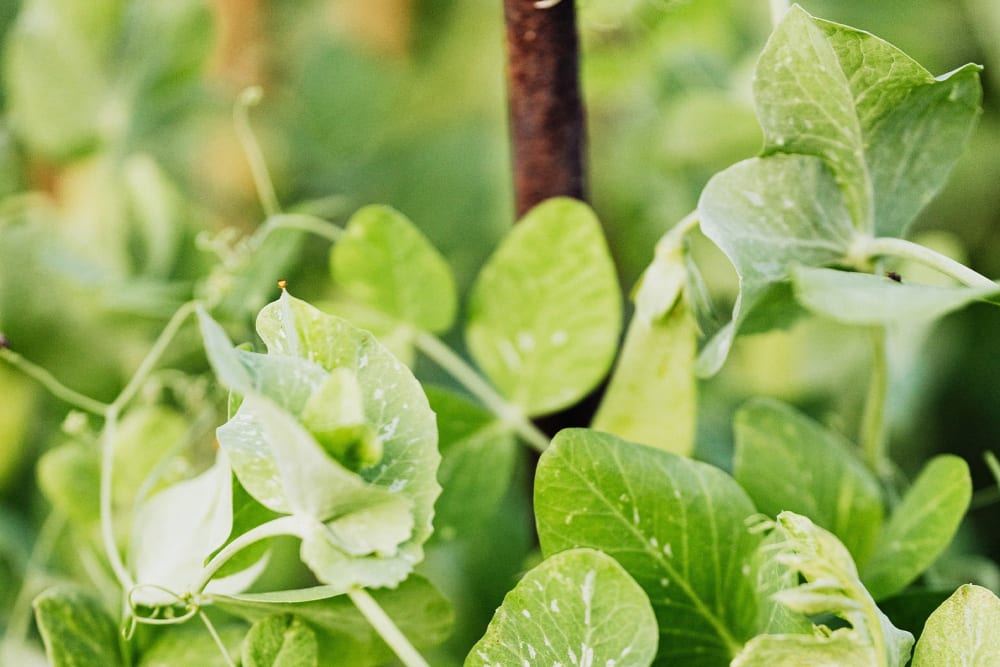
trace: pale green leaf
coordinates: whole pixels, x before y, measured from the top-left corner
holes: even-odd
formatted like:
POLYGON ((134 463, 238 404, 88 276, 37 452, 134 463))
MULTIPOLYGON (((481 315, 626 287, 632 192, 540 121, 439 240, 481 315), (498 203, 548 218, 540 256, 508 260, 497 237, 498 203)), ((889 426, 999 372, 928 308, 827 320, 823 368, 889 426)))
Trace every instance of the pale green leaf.
POLYGON ((863 581, 877 600, 902 590, 934 562, 950 542, 967 510, 971 498, 972 486, 968 465, 961 458, 951 455, 940 455, 928 462, 892 514, 870 560, 866 562, 862 572, 863 581))
POLYGON ((859 579, 854 562, 846 548, 834 535, 817 526, 806 517, 790 512, 782 512, 777 516, 776 530, 779 540, 764 547, 778 565, 786 567, 805 583, 776 592, 772 597, 792 611, 816 619, 812 634, 761 634, 748 642, 734 662, 733 667, 790 667, 801 665, 887 667, 904 667, 909 659, 914 636, 895 627, 878 607, 859 579), (829 614, 847 622, 848 626, 835 629, 819 623, 829 614))
POLYGON ((751 501, 731 477, 714 467, 595 431, 570 428, 559 433, 539 462, 535 485, 535 511, 541 545, 545 555, 579 547, 593 547, 615 558, 646 591, 661 627, 657 665, 726 665, 756 629, 755 592, 749 565, 761 537, 749 533, 745 521, 756 512, 751 501))
POLYGON ((447 541, 459 536, 469 536, 482 529, 482 524, 493 516, 510 484, 518 454, 515 437, 494 416, 464 398, 440 388, 426 387, 431 407, 438 416, 440 447, 442 455, 439 477, 443 490, 436 504, 434 521, 437 537, 447 541))
POLYGON ((936 667, 944 665, 959 667, 993 667, 1000 664, 1000 599, 988 589, 970 584, 962 586, 928 618, 914 652, 912 667, 936 667))
POLYGON ((774 155, 764 158, 755 158, 738 163, 713 177, 703 190, 699 203, 702 231, 727 255, 739 274, 740 290, 730 327, 719 334, 699 361, 701 375, 709 375, 718 371, 736 334, 758 304, 767 300, 771 285, 788 280, 792 267, 799 265, 820 266, 839 262, 849 251, 852 240, 856 234, 839 188, 821 159, 804 155, 774 155))
POLYGON ((884 511, 880 485, 875 477, 857 456, 857 448, 840 436, 781 402, 760 399, 753 401, 739 410, 735 418, 734 429, 735 441, 734 476, 754 501, 759 511, 770 516, 789 510, 809 517, 818 525, 832 532, 844 543, 856 561, 863 562, 871 552, 882 527, 884 511))
POLYGON ((37 463, 36 472, 39 489, 55 510, 81 524, 96 522, 100 515, 99 501, 100 463, 96 449, 83 443, 70 442, 53 448, 44 453, 37 463))
POLYGON ((454 277, 448 263, 413 223, 400 213, 386 206, 366 206, 353 215, 348 223, 343 236, 331 249, 331 268, 334 280, 352 299, 369 306, 392 318, 424 330, 439 333, 450 328, 455 318, 457 299, 454 277))
POLYGON ((38 596, 33 603, 36 621, 45 646, 49 662, 52 667, 119 667, 125 664, 120 653, 118 629, 108 612, 99 601, 76 587, 68 586, 58 586, 47 590, 38 596))
POLYGON ((181 625, 174 625, 164 629, 138 659, 135 667, 177 667, 181 664, 202 667, 230 667, 239 660, 241 645, 248 627, 241 623, 215 623, 215 628, 225 648, 230 660, 223 655, 212 637, 201 623, 191 622, 181 625))
POLYGON ((846 324, 875 324, 882 325, 899 322, 930 321, 974 302, 996 294, 1000 291, 1000 284, 996 287, 940 287, 897 282, 887 277, 870 274, 849 272, 820 268, 799 267, 792 272, 796 298, 806 307, 816 313, 846 324))
POLYGON ((252 626, 244 641, 242 651, 242 667, 318 667, 318 649, 316 636, 312 629, 298 617, 292 614, 279 614, 260 620, 252 626))
POLYGON ((610 665, 616 667, 648 667, 656 655, 658 633, 655 616, 645 593, 621 566, 611 557, 592 549, 575 549, 555 554, 527 573, 506 597, 494 616, 483 638, 472 648, 465 661, 465 667, 494 667, 498 665, 610 665))
POLYGON ((697 347, 698 325, 682 298, 659 319, 649 322, 638 314, 630 322, 619 358, 607 390, 592 424, 594 429, 611 433, 625 439, 679 454, 689 456, 694 448, 697 391, 694 368, 697 347))
POLYGON ((870 234, 900 236, 915 215, 943 185, 948 173, 963 150, 978 115, 981 94, 976 66, 968 66, 939 80, 898 49, 868 33, 841 25, 814 19, 797 6, 790 10, 772 35, 757 64, 754 85, 756 105, 765 136, 765 153, 784 152, 820 156, 834 173, 857 228, 870 234))
POLYGON ((532 416, 555 411, 580 399, 602 379, 613 361, 621 326, 621 298, 615 270, 597 218, 587 205, 564 197, 545 201, 530 211, 512 230, 481 271, 471 292, 466 336, 470 352, 477 363, 508 399, 532 416))

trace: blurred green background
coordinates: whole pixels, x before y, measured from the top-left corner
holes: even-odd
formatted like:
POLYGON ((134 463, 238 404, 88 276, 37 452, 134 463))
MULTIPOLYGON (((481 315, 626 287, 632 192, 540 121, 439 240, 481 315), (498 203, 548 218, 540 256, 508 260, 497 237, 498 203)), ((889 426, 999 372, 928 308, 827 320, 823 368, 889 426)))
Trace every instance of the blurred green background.
MULTIPOLYGON (((247 234, 264 220, 232 121, 233 102, 243 87, 260 84, 265 98, 251 114, 281 202, 341 220, 365 203, 390 203, 414 220, 451 262, 463 291, 513 219, 505 106, 502 9, 500 0, 298 0, 0 0, 0 327, 17 351, 77 390, 108 400, 120 390, 176 306, 214 287, 219 261, 238 262, 230 227, 247 234)), ((753 63, 770 30, 768 2, 740 0, 580 0, 584 86, 588 110, 591 198, 608 234, 626 290, 650 260, 656 238, 694 207, 702 186, 713 173, 758 151, 761 141, 749 91, 753 63)), ((903 49, 937 75, 972 61, 984 64, 985 114, 947 190, 926 210, 913 234, 992 277, 1000 272, 1000 4, 993 0, 819 0, 800 3, 815 15, 869 30, 903 49)), ((1000 310, 977 305, 928 331, 899 332, 892 399, 894 457, 907 472, 933 452, 950 451, 967 457, 978 489, 996 485, 981 457, 1000 440, 1000 310)), ((806 321, 791 330, 745 339, 723 374, 704 385, 698 453, 728 468, 730 413, 747 396, 762 393, 797 403, 835 427, 852 434, 867 377, 865 349, 852 333, 821 321, 806 321)), ((34 462, 52 446, 80 433, 64 423, 68 409, 14 370, 0 365, 0 626, 4 626, 49 502, 38 490, 34 462)), ((440 664, 461 655, 528 559, 532 541, 524 480, 484 532, 508 535, 498 543, 439 544, 425 568, 459 607, 460 628, 440 664)), ((230 324, 245 327, 237 339, 250 340, 253 313, 273 295, 273 279, 285 276, 300 297, 328 299, 327 242, 309 238, 278 241, 266 266, 244 267, 252 286, 228 302, 230 324)), ((955 559, 937 569, 942 582, 975 578, 998 589, 998 505, 974 509, 962 543, 981 556, 955 559)), ((719 253, 702 242, 697 249, 723 322, 735 295, 735 274, 719 253)), ((189 375, 173 384, 168 375, 148 398, 190 418, 207 391, 189 375)), ((168 363, 195 374, 204 368, 196 339, 190 335, 173 348, 168 363)))

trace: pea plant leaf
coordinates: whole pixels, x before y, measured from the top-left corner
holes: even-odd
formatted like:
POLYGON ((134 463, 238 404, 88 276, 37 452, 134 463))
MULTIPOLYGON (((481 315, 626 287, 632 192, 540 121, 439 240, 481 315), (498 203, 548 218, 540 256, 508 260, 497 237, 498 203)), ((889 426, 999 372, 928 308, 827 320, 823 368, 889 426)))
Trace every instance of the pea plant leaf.
POLYGON ((411 221, 395 210, 384 206, 367 206, 354 214, 347 224, 343 237, 333 245, 330 258, 333 280, 351 299, 368 306, 400 323, 439 334, 450 328, 455 318, 457 299, 454 277, 446 260, 411 221))
POLYGON ((312 629, 297 616, 290 614, 277 614, 260 620, 252 626, 244 641, 242 651, 242 667, 318 667, 318 649, 316 636, 312 629))
POLYGON ((791 512, 783 512, 777 516, 776 530, 781 539, 776 545, 768 545, 777 563, 798 574, 805 583, 775 593, 775 599, 793 612, 813 618, 829 614, 847 622, 848 626, 832 629, 825 625, 816 625, 812 633, 762 634, 750 640, 732 663, 732 667, 791 667, 805 664, 862 667, 904 667, 909 660, 913 637, 910 633, 896 628, 878 608, 858 577, 856 566, 846 548, 830 533, 815 525, 805 517, 791 512))
POLYGON ((535 487, 535 510, 541 548, 546 555, 580 547, 596 548, 615 558, 646 592, 658 619, 660 638, 656 664, 725 665, 735 656, 743 642, 756 632, 756 598, 749 565, 761 537, 749 533, 745 521, 756 512, 750 499, 731 477, 715 467, 584 428, 560 431, 538 464, 535 487))
POLYGON ((941 187, 970 135, 978 115, 981 95, 977 67, 970 65, 938 79, 894 47, 865 32, 815 19, 797 6, 788 11, 759 58, 754 77, 755 104, 765 136, 764 155, 735 165, 711 178, 698 203, 704 232, 732 261, 740 277, 740 291, 731 322, 710 341, 699 357, 698 373, 709 376, 719 370, 734 339, 770 284, 787 281, 793 268, 857 263, 851 251, 873 235, 902 235, 914 217, 941 187))
POLYGON ((748 493, 760 511, 770 516, 776 516, 784 509, 810 517, 817 525, 833 533, 844 543, 856 561, 863 562, 871 553, 883 525, 884 511, 880 483, 858 457, 852 443, 786 405, 773 400, 757 399, 742 407, 734 418, 735 447, 734 477, 748 493))
POLYGON ((494 515, 511 482, 518 454, 515 436, 493 415, 455 393, 436 387, 425 387, 431 407, 438 417, 440 446, 442 461, 439 470, 439 480, 443 489, 435 507, 435 536, 446 541, 460 535, 470 535, 494 515))
POLYGON ((796 153, 821 157, 834 174, 856 227, 869 235, 901 236, 909 223, 943 185, 949 172, 963 151, 978 116, 981 91, 978 81, 979 66, 969 65, 937 79, 900 50, 867 32, 814 18, 797 5, 788 11, 763 50, 754 73, 754 98, 765 137, 765 154, 796 153))
POLYGON ((989 667, 1000 663, 1000 599, 988 589, 972 584, 962 586, 928 617, 914 652, 912 667, 931 667, 939 665, 962 665, 966 667, 989 667))
POLYGON ((1000 293, 1000 287, 945 287, 900 283, 884 276, 822 268, 797 267, 793 272, 793 282, 796 299, 813 312, 846 324, 873 325, 932 320, 959 309, 971 303, 1000 293))
POLYGON ((617 667, 649 667, 656 655, 658 631, 655 616, 645 592, 613 558, 593 549, 574 549, 555 554, 527 573, 506 597, 494 616, 484 636, 472 649, 464 663, 465 667, 492 667, 496 665, 613 665, 617 667))
POLYGON ((258 319, 258 331, 270 350, 266 356, 235 350, 218 324, 202 312, 200 321, 209 356, 219 378, 245 397, 233 418, 218 430, 219 443, 233 458, 233 469, 245 489, 268 510, 299 517, 295 532, 302 540, 301 557, 321 581, 343 592, 353 586, 383 586, 399 584, 422 557, 422 545, 430 535, 433 504, 440 489, 435 478, 438 461, 434 416, 421 389, 409 370, 368 334, 285 293, 278 301, 264 308, 258 319))
POLYGON ((541 415, 566 406, 581 398, 601 380, 613 361, 621 326, 621 299, 615 269, 599 224, 590 208, 574 199, 556 198, 537 205, 515 226, 482 269, 472 289, 469 302, 466 338, 472 357, 505 397, 529 415, 541 415))
POLYGON ((934 562, 951 541, 969 506, 972 492, 972 485, 968 465, 961 458, 951 455, 939 455, 927 463, 892 514, 872 556, 862 567, 862 578, 872 595, 879 600, 901 590, 915 579, 934 562))
POLYGON ((64 585, 48 589, 35 598, 33 605, 38 628, 44 642, 49 664, 55 667, 120 667, 125 664, 119 649, 118 630, 114 621, 98 600, 76 587, 64 585))

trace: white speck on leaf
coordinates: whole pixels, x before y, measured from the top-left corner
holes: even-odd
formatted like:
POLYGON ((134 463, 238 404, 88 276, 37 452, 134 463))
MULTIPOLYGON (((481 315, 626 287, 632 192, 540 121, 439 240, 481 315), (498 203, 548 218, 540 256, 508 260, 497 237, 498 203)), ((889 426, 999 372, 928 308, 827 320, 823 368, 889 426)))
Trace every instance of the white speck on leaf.
POLYGON ((568 333, 563 330, 557 330, 551 334, 550 339, 550 343, 554 346, 561 346, 567 343, 569 338, 568 333))

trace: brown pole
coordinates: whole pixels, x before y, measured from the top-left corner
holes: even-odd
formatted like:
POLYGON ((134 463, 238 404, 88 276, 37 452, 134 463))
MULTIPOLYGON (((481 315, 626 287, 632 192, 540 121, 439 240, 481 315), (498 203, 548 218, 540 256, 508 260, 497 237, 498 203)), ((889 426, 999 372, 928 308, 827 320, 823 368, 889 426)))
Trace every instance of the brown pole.
POLYGON ((562 0, 551 7, 538 7, 550 3, 527 0, 504 0, 508 62, 508 92, 514 176, 516 214, 518 218, 542 200, 556 196, 568 196, 585 200, 584 154, 585 148, 585 123, 579 83, 579 48, 575 17, 574 0, 562 0))

